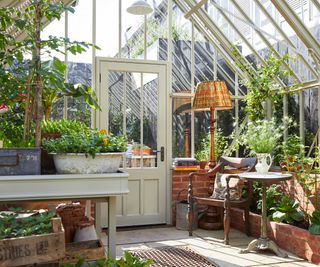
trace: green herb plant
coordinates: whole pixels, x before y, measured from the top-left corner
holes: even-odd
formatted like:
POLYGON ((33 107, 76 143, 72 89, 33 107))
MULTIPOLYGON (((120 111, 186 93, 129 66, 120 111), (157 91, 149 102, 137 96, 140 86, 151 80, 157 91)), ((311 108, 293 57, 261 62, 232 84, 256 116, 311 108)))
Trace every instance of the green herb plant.
POLYGON ((98 129, 91 129, 89 128, 82 131, 72 131, 68 133, 64 134, 59 138, 55 139, 49 139, 47 140, 43 139, 43 147, 50 153, 84 153, 90 155, 94 158, 96 153, 113 152, 122 152, 126 151, 127 147, 127 141, 125 137, 121 135, 117 136, 108 133, 103 129, 99 131, 98 129))
POLYGON ((290 171, 295 164, 295 162, 299 161, 303 158, 305 146, 301 143, 300 137, 295 134, 290 134, 285 141, 283 141, 281 145, 279 147, 279 154, 278 159, 281 164, 281 166, 285 168, 289 171, 290 171))
POLYGON ((18 214, 14 212, 10 213, 0 213, 0 239, 19 237, 40 234, 44 234, 51 233, 52 229, 52 225, 51 220, 55 214, 51 212, 47 212, 34 215, 24 218, 18 219, 18 214))
POLYGON ((246 146, 250 151, 251 154, 264 153, 271 153, 278 143, 282 135, 282 127, 276 124, 275 120, 258 120, 254 122, 251 121, 249 122, 243 135, 240 136, 239 143, 246 146))
POLYGON ((64 134, 72 132, 85 132, 87 128, 87 126, 82 122, 74 120, 68 120, 63 119, 59 120, 46 120, 42 121, 41 129, 42 133, 57 133, 64 134))
POLYGON ((297 200, 293 200, 291 199, 287 196, 283 196, 280 202, 278 207, 272 207, 271 210, 273 210, 272 219, 277 222, 284 222, 290 224, 294 224, 294 222, 300 222, 304 220, 304 213, 300 210, 299 209, 299 203, 297 200))
POLYGON ((320 210, 319 208, 315 210, 314 210, 311 216, 310 215, 310 219, 311 225, 310 223, 309 229, 308 229, 311 234, 320 235, 320 210))
MULTIPOLYGON (((220 156, 222 156, 228 147, 228 141, 226 137, 223 134, 222 129, 218 128, 215 133, 215 141, 214 145, 215 159, 219 159, 220 156)), ((210 156, 210 134, 207 134, 206 137, 201 140, 200 143, 199 149, 195 152, 195 158, 199 161, 208 161, 210 156)))
MULTIPOLYGON (((94 266, 99 267, 147 267, 151 265, 153 261, 152 259, 141 259, 137 256, 128 251, 124 251, 124 256, 119 259, 114 259, 109 256, 108 258, 103 258, 99 260, 97 260, 94 266)), ((78 262, 74 263, 68 263, 62 264, 62 267, 75 267, 82 266, 84 267, 88 266, 88 267, 93 265, 91 265, 83 259, 79 259, 78 262)))
MULTIPOLYGON (((281 196, 283 195, 280 191, 280 186, 275 184, 273 184, 266 189, 266 198, 267 216, 272 216, 274 209, 278 207, 280 202, 281 196)), ((257 212, 261 214, 262 208, 262 197, 261 199, 262 193, 262 188, 261 183, 255 182, 253 184, 253 197, 254 201, 252 201, 253 209, 257 212)))

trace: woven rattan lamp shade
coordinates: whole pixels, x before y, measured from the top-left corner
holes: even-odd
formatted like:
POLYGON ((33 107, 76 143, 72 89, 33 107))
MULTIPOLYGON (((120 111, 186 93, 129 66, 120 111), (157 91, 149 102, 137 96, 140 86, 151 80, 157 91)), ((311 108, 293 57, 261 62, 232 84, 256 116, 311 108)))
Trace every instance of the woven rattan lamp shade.
POLYGON ((193 109, 200 110, 205 110, 209 108, 214 108, 215 110, 232 109, 232 103, 228 89, 224 81, 219 80, 211 81, 206 81, 198 83, 195 94, 193 102, 193 109))

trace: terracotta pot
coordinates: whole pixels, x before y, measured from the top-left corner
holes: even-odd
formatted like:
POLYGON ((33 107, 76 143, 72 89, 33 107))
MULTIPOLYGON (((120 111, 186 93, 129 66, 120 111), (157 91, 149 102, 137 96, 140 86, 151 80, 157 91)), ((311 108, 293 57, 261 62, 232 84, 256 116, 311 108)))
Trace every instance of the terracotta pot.
MULTIPOLYGON (((137 148, 133 148, 135 149, 132 149, 132 154, 135 155, 140 155, 141 151, 141 149, 137 148)), ((144 155, 150 155, 151 153, 151 149, 149 148, 145 149, 142 149, 142 153, 144 155)))
POLYGON ((150 155, 151 153, 151 149, 149 148, 145 148, 147 149, 143 149, 143 155, 150 155))
POLYGON ((205 169, 206 165, 207 165, 207 161, 201 161, 199 162, 200 168, 201 169, 205 169))

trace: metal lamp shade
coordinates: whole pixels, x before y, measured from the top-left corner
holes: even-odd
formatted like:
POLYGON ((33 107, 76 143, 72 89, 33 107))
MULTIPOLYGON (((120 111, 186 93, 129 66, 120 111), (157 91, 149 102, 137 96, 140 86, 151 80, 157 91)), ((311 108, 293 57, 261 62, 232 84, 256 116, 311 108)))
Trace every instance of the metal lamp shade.
POLYGON ((215 81, 206 81, 198 83, 195 94, 193 102, 193 109, 200 110, 205 110, 209 108, 213 108, 216 110, 232 109, 232 103, 230 95, 225 82, 220 80, 215 81))
POLYGON ((134 15, 146 15, 152 12, 153 10, 151 6, 145 1, 141 0, 134 2, 131 6, 127 8, 127 12, 134 15))

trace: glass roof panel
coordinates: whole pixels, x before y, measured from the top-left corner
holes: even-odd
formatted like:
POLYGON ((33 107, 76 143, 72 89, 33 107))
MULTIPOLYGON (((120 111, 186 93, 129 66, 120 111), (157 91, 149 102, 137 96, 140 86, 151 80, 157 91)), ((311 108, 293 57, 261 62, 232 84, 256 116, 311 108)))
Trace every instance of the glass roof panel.
MULTIPOLYGON (((316 79, 316 73, 314 61, 305 45, 286 21, 271 1, 266 0, 262 1, 256 0, 229 0, 225 1, 215 0, 209 0, 207 3, 201 6, 201 10, 206 12, 211 19, 210 23, 215 23, 222 30, 222 34, 238 47, 243 56, 253 56, 252 60, 261 64, 263 59, 270 55, 271 48, 275 52, 274 56, 282 57, 288 52, 292 58, 284 64, 284 68, 293 70, 294 74, 294 79, 284 80, 285 85, 298 84, 316 79)), ((317 27, 319 28, 319 10, 309 1, 292 0, 288 2, 300 18, 311 31, 315 32, 315 21, 318 21, 317 27)), ((194 8, 193 18, 197 17, 204 22, 207 19, 194 8)), ((189 9, 194 7, 199 1, 188 0, 189 5, 189 9)), ((213 36, 221 35, 221 32, 212 32, 213 36)))

